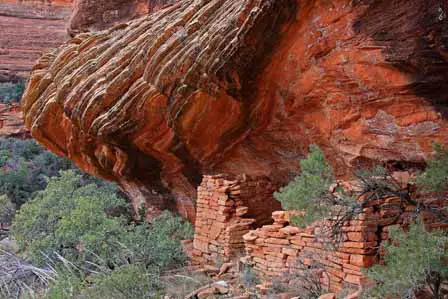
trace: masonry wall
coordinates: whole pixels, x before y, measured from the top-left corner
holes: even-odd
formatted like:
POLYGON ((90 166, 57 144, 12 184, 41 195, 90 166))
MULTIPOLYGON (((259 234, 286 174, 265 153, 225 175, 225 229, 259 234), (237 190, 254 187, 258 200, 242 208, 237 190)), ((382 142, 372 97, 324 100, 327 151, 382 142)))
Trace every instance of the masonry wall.
MULTIPOLYGON (((273 212, 274 223, 249 232, 244 237, 247 256, 244 261, 254 267, 255 271, 263 276, 291 278, 296 274, 308 267, 320 269, 321 281, 329 290, 337 292, 348 286, 356 287, 362 284, 365 279, 362 270, 378 263, 383 263, 383 253, 380 249, 383 242, 387 242, 390 229, 397 226, 406 226, 410 218, 415 213, 415 206, 404 206, 398 197, 384 199, 364 209, 363 213, 353 220, 345 222, 342 228, 343 233, 341 243, 336 247, 329 247, 328 243, 318 239, 322 234, 322 228, 329 224, 321 222, 304 229, 289 225, 288 212, 273 212)), ((423 216, 429 228, 444 228, 447 224, 437 223, 434 218, 427 214, 423 216)), ((434 199, 433 204, 440 207, 442 203, 434 199)))
MULTIPOLYGON (((328 221, 320 221, 307 228, 300 228, 290 225, 289 212, 279 211, 280 205, 271 195, 276 189, 267 178, 251 178, 244 176, 232 177, 221 175, 205 176, 198 190, 196 228, 193 245, 193 255, 199 262, 215 264, 219 262, 225 262, 241 257, 241 261, 252 266, 255 271, 262 276, 293 279, 308 268, 315 269, 320 275, 320 280, 329 290, 337 292, 347 286, 357 287, 365 281, 363 270, 377 263, 383 263, 384 253, 380 249, 382 244, 388 241, 391 228, 399 226, 405 227, 416 213, 416 206, 406 205, 397 197, 386 198, 373 202, 364 208, 362 212, 351 220, 343 223, 341 237, 338 243, 325 239, 324 228, 332 226, 328 221)), ((448 223, 437 223, 436 219, 428 213, 421 213, 428 228, 448 228, 448 223)), ((445 204, 446 200, 429 199, 425 202, 438 210, 445 204)))
POLYGON ((251 230, 267 223, 272 223, 271 213, 280 208, 280 204, 272 198, 272 194, 275 188, 267 178, 251 178, 244 176, 233 177, 221 175, 204 176, 202 183, 198 189, 197 211, 193 247, 193 255, 200 261, 227 261, 233 258, 244 254, 244 243, 243 236, 251 230))

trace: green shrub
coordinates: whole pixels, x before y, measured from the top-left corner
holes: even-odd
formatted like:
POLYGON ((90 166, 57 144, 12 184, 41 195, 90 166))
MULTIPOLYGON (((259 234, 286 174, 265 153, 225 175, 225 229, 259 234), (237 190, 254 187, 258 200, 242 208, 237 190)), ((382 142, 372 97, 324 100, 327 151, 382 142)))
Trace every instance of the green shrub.
POLYGON ((436 152, 435 156, 428 160, 427 163, 428 164, 427 168, 417 179, 417 183, 420 190, 430 192, 444 192, 448 191, 448 151, 444 149, 439 145, 434 145, 435 152, 436 152))
POLYGON ((16 211, 16 209, 15 205, 10 202, 6 195, 0 195, 0 223, 11 223, 12 220, 16 211))
POLYGON ((40 265, 45 264, 44 255, 52 258, 57 253, 70 260, 85 261, 92 253, 103 257, 109 261, 114 258, 115 250, 112 243, 117 236, 125 233, 122 219, 108 218, 103 209, 126 204, 117 197, 114 189, 109 187, 99 187, 93 184, 83 186, 82 177, 70 170, 62 173, 60 177, 55 177, 49 180, 47 188, 37 194, 36 198, 23 205, 13 222, 12 231, 21 249, 27 253, 34 263, 40 265))
POLYGON ((174 217, 167 213, 155 218, 153 222, 140 225, 128 225, 126 219, 108 217, 104 211, 108 209, 126 205, 123 199, 117 196, 114 187, 110 185, 100 186, 93 184, 84 185, 82 176, 71 170, 61 172, 61 176, 50 179, 45 190, 39 192, 35 198, 23 205, 13 222, 12 231, 21 249, 25 251, 35 263, 41 264, 45 263, 44 255, 54 259, 54 253, 70 260, 79 262, 96 261, 96 257, 100 258, 106 264, 112 266, 125 264, 129 262, 145 264, 147 266, 162 268, 174 263, 182 262, 183 256, 179 240, 191 237, 192 233, 191 225, 183 223, 178 217, 174 217))
POLYGON ((34 193, 45 188, 47 183, 46 177, 58 176, 60 170, 66 170, 74 167, 72 163, 67 159, 61 158, 49 152, 39 145, 33 140, 7 139, 0 139, 0 166, 2 173, 0 177, 0 194, 7 195, 10 201, 18 207, 28 200, 32 198, 34 193))
POLYGON ((410 226, 408 233, 400 229, 392 230, 390 236, 392 242, 384 244, 385 254, 385 266, 379 265, 375 265, 367 271, 368 276, 378 282, 377 286, 366 291, 365 298, 384 298, 388 295, 397 296, 400 298, 414 298, 414 293, 425 288, 428 284, 433 291, 433 299, 440 299, 440 285, 442 281, 447 279, 448 271, 448 254, 447 250, 448 242, 448 238, 446 234, 439 231, 431 232, 427 232, 421 221, 410 226))
POLYGON ((191 225, 183 222, 180 217, 174 217, 167 212, 157 217, 150 223, 144 223, 140 225, 130 224, 122 217, 108 217, 104 211, 108 209, 122 206, 126 203, 117 196, 114 188, 108 185, 100 186, 93 184, 85 185, 81 176, 72 170, 61 172, 59 177, 50 179, 45 190, 38 192, 34 199, 24 204, 13 221, 12 232, 24 254, 38 265, 52 264, 54 261, 67 260, 74 263, 74 267, 80 270, 74 271, 57 263, 54 267, 61 273, 48 291, 47 298, 55 299, 64 298, 109 298, 113 299, 130 298, 151 298, 157 295, 163 286, 158 278, 160 272, 174 266, 182 265, 185 259, 180 240, 192 237, 193 231, 191 225))
POLYGON ((42 299, 102 299, 106 298, 111 299, 126 299, 130 298, 135 299, 161 298, 162 286, 159 282, 159 278, 157 274, 150 273, 145 268, 138 265, 129 264, 120 267, 114 270, 103 270, 92 275, 86 276, 71 265, 66 265, 58 268, 55 272, 55 279, 51 281, 48 288, 44 293, 42 299))
POLYGON ((0 177, 0 195, 7 195, 12 204, 18 208, 27 201, 33 198, 36 192, 42 190, 47 186, 48 178, 58 176, 60 171, 72 169, 82 176, 84 184, 94 183, 98 185, 104 185, 104 182, 87 174, 83 173, 74 166, 71 161, 66 158, 62 158, 50 152, 33 140, 24 140, 9 138, 7 139, 0 139, 0 170, 2 174, 0 177))
POLYGON ((56 270, 54 270, 55 274, 54 280, 51 281, 48 289, 43 291, 42 299, 72 299, 79 298, 85 288, 89 287, 84 280, 82 274, 73 268, 68 268, 69 266, 65 267, 60 267, 56 270))
POLYGON ((136 226, 132 226, 128 233, 124 237, 122 250, 128 254, 124 257, 132 263, 144 265, 147 268, 153 267, 154 268, 164 269, 170 265, 184 263, 185 257, 182 246, 180 246, 180 240, 191 239, 193 236, 193 226, 189 223, 184 223, 180 217, 173 217, 170 213, 166 212, 153 220, 152 223, 146 223, 136 226))
POLYGON ((8 82, 4 83, 4 82, 0 83, 0 103, 8 103, 21 101, 20 100, 23 94, 25 87, 25 81, 21 80, 17 82, 8 82))
POLYGON ((303 216, 297 216, 293 217, 292 221, 295 225, 303 227, 311 223, 316 220, 321 219, 328 215, 329 211, 329 206, 325 203, 323 199, 327 198, 329 194, 329 187, 335 180, 332 174, 332 169, 328 164, 322 151, 317 146, 313 145, 310 148, 310 152, 306 159, 300 161, 300 167, 301 171, 299 175, 285 187, 274 194, 275 198, 280 201, 284 209, 288 210, 307 211, 303 216))
POLYGON ((150 273, 143 267, 139 265, 134 265, 125 265, 109 273, 103 273, 93 276, 91 286, 83 289, 82 294, 89 299, 102 299, 106 298, 115 299, 126 299, 131 298, 136 299, 161 298, 162 287, 159 283, 159 279, 158 274, 150 273))

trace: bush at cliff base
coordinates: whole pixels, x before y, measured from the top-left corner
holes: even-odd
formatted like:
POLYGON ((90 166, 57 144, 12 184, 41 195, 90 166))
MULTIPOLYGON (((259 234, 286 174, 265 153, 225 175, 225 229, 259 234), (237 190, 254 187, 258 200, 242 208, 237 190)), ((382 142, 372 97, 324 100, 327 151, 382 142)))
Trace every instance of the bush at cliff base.
POLYGON ((20 206, 35 196, 37 192, 46 188, 48 181, 48 177, 52 177, 59 176, 59 172, 63 170, 74 169, 78 174, 82 175, 83 180, 83 184, 95 183, 101 186, 107 184, 102 181, 87 174, 83 173, 74 166, 70 160, 58 156, 50 152, 33 140, 23 140, 11 138, 0 138, 0 199, 7 198, 7 202, 0 201, 0 209, 9 213, 3 217, 1 214, 0 219, 1 223, 10 223, 16 210, 20 209, 20 206))
MULTIPOLYGON (((67 267, 61 267, 58 261, 63 260, 70 261, 78 271, 69 272, 71 279, 57 280, 48 294, 49 298, 66 298, 55 296, 60 293, 76 291, 79 287, 79 293, 86 293, 109 289, 108 285, 121 286, 113 282, 117 280, 135 279, 143 286, 150 288, 154 292, 158 274, 172 265, 182 265, 185 259, 180 240, 192 237, 192 227, 178 218, 166 213, 154 219, 152 223, 137 225, 128 224, 128 220, 123 217, 110 217, 103 211, 126 205, 123 199, 117 197, 114 187, 109 185, 99 186, 95 184, 84 185, 81 176, 70 170, 61 173, 59 177, 50 179, 45 190, 39 192, 34 199, 24 204, 13 221, 12 232, 25 256, 37 265, 55 264, 62 277, 67 275, 67 267)), ((145 292, 146 296, 134 298, 148 298, 152 293, 145 292)), ((136 288, 135 284, 129 284, 129 288, 136 288)), ((119 296, 107 298, 124 298, 119 296)), ((117 289, 117 295, 122 292, 117 289)))
POLYGON ((326 160, 323 152, 317 146, 313 145, 310 148, 310 152, 306 159, 300 161, 300 174, 295 177, 293 181, 279 191, 274 194, 275 198, 281 202, 283 208, 286 210, 307 211, 303 216, 297 217, 292 217, 292 223, 300 227, 304 227, 315 221, 323 218, 327 216, 329 212, 329 207, 325 205, 321 204, 323 198, 327 196, 330 185, 335 182, 331 168, 326 160))
POLYGON ((105 271, 92 276, 89 282, 83 279, 81 275, 72 269, 61 268, 57 271, 58 275, 56 280, 51 284, 49 289, 45 292, 44 299, 66 299, 71 298, 102 299, 106 298, 111 299, 135 299, 160 298, 163 290, 159 282, 158 276, 139 265, 128 264, 120 267, 113 271, 105 271))
MULTIPOLYGON (((415 298, 415 294, 421 291, 429 292, 434 299, 444 298, 440 287, 448 281, 448 231, 444 230, 428 231, 420 218, 415 223, 411 224, 407 231, 400 229, 393 230, 390 236, 391 242, 384 245, 385 255, 385 265, 376 265, 367 272, 368 276, 379 282, 376 287, 365 292, 364 298, 370 298, 375 297, 382 298, 386 295, 393 295, 402 298, 415 298)), ((447 200, 446 193, 448 189, 448 152, 439 145, 434 145, 435 155, 427 161, 428 166, 425 171, 417 177, 417 185, 420 191, 435 194, 440 194, 443 200, 447 200)), ((448 208, 446 205, 442 210, 438 211, 437 215, 441 223, 448 223, 448 208)))
POLYGON ((414 298, 415 294, 429 286, 432 298, 442 298, 441 293, 441 284, 448 279, 448 254, 447 250, 448 242, 448 237, 446 233, 440 231, 428 232, 422 222, 418 222, 410 226, 407 232, 401 229, 392 230, 390 234, 391 242, 384 245, 385 255, 385 266, 380 265, 376 265, 367 271, 368 276, 378 282, 377 286, 367 290, 364 294, 363 298, 386 298, 386 296, 393 296, 399 298, 414 298))
POLYGON ((46 177, 58 176, 60 170, 65 170, 73 168, 73 164, 67 159, 61 158, 51 153, 38 144, 33 140, 24 140, 10 138, 6 139, 0 139, 0 169, 2 173, 0 177, 0 195, 6 195, 12 204, 18 208, 25 202, 33 197, 35 192, 44 189, 47 183, 46 177))
POLYGON ((427 161, 427 167, 425 171, 417 178, 417 184, 420 190, 426 192, 435 192, 439 193, 448 192, 448 151, 441 146, 435 143, 434 148, 435 154, 432 158, 427 161))

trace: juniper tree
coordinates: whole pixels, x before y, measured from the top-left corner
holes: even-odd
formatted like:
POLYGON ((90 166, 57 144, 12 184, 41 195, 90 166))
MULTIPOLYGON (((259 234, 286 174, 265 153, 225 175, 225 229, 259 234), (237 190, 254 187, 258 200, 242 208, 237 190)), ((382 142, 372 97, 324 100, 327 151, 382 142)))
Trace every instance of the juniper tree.
POLYGON ((427 290, 434 299, 443 299, 441 284, 448 279, 448 237, 446 232, 438 231, 428 232, 425 227, 422 221, 419 220, 415 223, 411 224, 408 230, 398 229, 391 230, 390 235, 391 241, 384 244, 385 258, 384 256, 385 265, 375 265, 367 271, 367 275, 378 283, 376 286, 365 291, 364 298, 384 298, 388 295, 398 298, 407 298, 411 299, 416 298, 416 293, 427 290))

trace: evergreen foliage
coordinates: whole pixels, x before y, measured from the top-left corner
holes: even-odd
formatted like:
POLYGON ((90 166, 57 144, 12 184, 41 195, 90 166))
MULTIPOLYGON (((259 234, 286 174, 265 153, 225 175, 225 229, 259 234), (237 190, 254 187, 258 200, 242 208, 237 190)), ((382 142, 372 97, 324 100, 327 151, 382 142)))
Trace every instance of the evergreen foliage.
POLYGON ((11 223, 12 220, 14 216, 16 209, 15 205, 11 203, 6 195, 0 195, 0 223, 11 223))
POLYGON ((82 290, 82 294, 85 294, 85 298, 94 299, 102 299, 106 298, 117 299, 126 299, 131 298, 136 299, 161 298, 162 288, 163 287, 160 283, 157 274, 151 273, 140 265, 130 264, 121 267, 109 273, 102 273, 93 277, 92 283, 91 287, 87 287, 82 290))
POLYGON ((100 187, 94 184, 83 185, 82 177, 72 170, 61 172, 61 176, 50 179, 45 190, 39 192, 34 199, 23 205, 13 221, 12 232, 22 250, 24 250, 35 264, 42 265, 46 263, 45 256, 54 259, 56 253, 70 260, 84 261, 89 258, 90 253, 100 256, 111 262, 115 253, 115 248, 112 246, 117 235, 123 233, 123 220, 108 218, 104 212, 106 208, 126 204, 117 197, 113 188, 109 187, 100 187))
POLYGON ((428 232, 422 222, 418 221, 417 223, 410 225, 409 230, 406 232, 401 229, 392 230, 390 234, 392 242, 384 244, 385 254, 385 266, 380 265, 376 265, 367 271, 368 276, 378 282, 377 286, 366 291, 365 298, 384 298, 388 295, 396 296, 399 298, 414 298, 416 292, 425 288, 429 284, 434 299, 442 298, 440 292, 440 285, 442 281, 448 278, 448 254, 447 250, 448 242, 448 237, 445 233, 438 231, 428 232))
POLYGON ((67 159, 61 158, 51 153, 38 144, 33 140, 10 139, 0 139, 0 166, 2 173, 0 177, 0 194, 7 195, 11 203, 19 207, 28 200, 33 197, 34 192, 45 189, 47 182, 46 177, 58 176, 60 170, 64 170, 73 168, 73 164, 67 159))
POLYGON ((289 184, 274 194, 275 198, 281 202, 283 208, 287 210, 293 210, 306 212, 301 216, 293 216, 292 220, 295 225, 302 227, 308 225, 316 220, 321 219, 328 215, 330 207, 326 204, 325 199, 328 198, 328 191, 330 186, 335 180, 332 174, 332 170, 326 160, 323 152, 316 145, 311 145, 309 154, 306 159, 300 161, 300 167, 301 171, 299 175, 294 178, 289 184))
POLYGON ((120 217, 108 217, 104 211, 110 208, 115 208, 126 205, 123 199, 118 197, 113 186, 108 185, 100 186, 93 184, 85 185, 81 176, 72 170, 61 172, 60 177, 55 177, 50 180, 46 189, 38 193, 35 199, 23 205, 13 222, 12 231, 20 247, 31 259, 35 264, 44 265, 49 257, 52 261, 59 255, 83 267, 86 262, 100 262, 111 267, 118 266, 129 263, 142 264, 146 267, 163 268, 176 261, 181 262, 184 256, 179 245, 179 239, 189 238, 192 234, 192 230, 177 218, 164 214, 154 220, 151 224, 147 223, 137 226, 133 225, 127 225, 127 219, 120 217))
POLYGON ((180 265, 186 260, 180 241, 192 237, 193 230, 191 225, 168 213, 156 217, 151 223, 131 224, 124 217, 108 217, 104 211, 110 208, 116 208, 126 204, 123 199, 118 197, 113 186, 107 185, 85 184, 82 177, 73 170, 61 172, 60 176, 51 178, 45 190, 38 192, 34 199, 24 204, 13 221, 12 232, 21 250, 37 265, 55 264, 55 261, 71 261, 63 263, 57 262, 53 267, 57 269, 58 276, 46 293, 45 298, 51 299, 74 298, 109 298, 113 299, 130 298, 156 298, 163 288, 159 278, 160 273, 170 267, 180 265))
POLYGON ((57 277, 45 293, 43 299, 72 299, 76 298, 95 299, 126 299, 130 298, 135 299, 162 298, 158 295, 162 292, 162 287, 158 282, 158 276, 150 273, 142 266, 130 264, 121 267, 115 270, 106 270, 93 275, 90 282, 86 281, 81 273, 72 268, 59 268, 57 271, 57 277))
POLYGON ((0 139, 0 196, 5 196, 9 202, 1 202, 5 217, 0 216, 0 221, 9 221, 1 223, 10 223, 15 214, 15 210, 19 209, 26 202, 34 197, 38 191, 45 189, 48 182, 48 178, 58 176, 60 171, 72 169, 78 174, 82 176, 82 183, 87 184, 94 183, 101 186, 108 184, 100 180, 82 172, 73 165, 70 160, 58 156, 50 152, 37 143, 33 140, 25 140, 10 138, 4 139, 0 139))
POLYGON ((434 149, 436 153, 427 163, 428 165, 426 169, 417 179, 417 183, 420 189, 420 190, 430 192, 448 192, 448 151, 444 149, 441 145, 435 144, 434 149))

